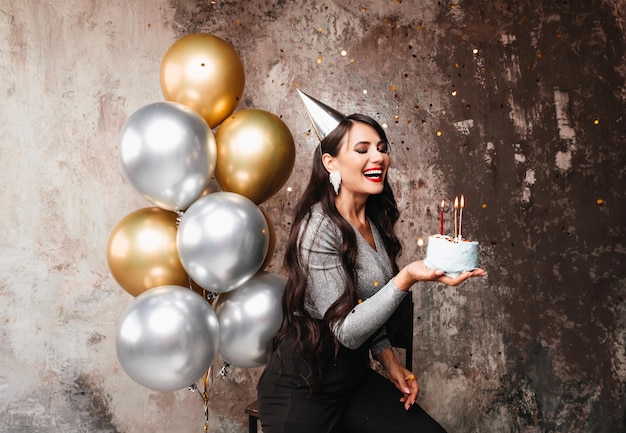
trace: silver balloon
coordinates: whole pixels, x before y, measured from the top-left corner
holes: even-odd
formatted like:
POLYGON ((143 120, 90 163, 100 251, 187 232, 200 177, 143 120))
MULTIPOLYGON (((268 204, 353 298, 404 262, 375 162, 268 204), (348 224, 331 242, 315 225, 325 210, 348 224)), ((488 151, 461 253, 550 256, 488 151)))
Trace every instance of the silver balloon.
POLYGON ((246 368, 258 367, 267 363, 267 344, 279 329, 282 321, 282 305, 281 300, 286 284, 286 279, 279 275, 266 272, 260 272, 238 288, 230 292, 221 294, 214 305, 220 326, 220 352, 225 361, 237 367, 246 368))
POLYGON ((144 106, 131 115, 124 124, 120 135, 118 151, 123 174, 132 186, 149 201, 164 209, 176 211, 184 209, 200 196, 211 178, 215 169, 217 154, 217 150, 215 138, 208 124, 199 114, 183 104, 172 102, 160 102, 144 106))
POLYGON ((228 192, 213 192, 199 199, 191 205, 182 216, 177 235, 177 246, 179 257, 184 268, 193 281, 208 291, 222 293, 235 289, 253 276, 261 268, 269 248, 269 227, 261 210, 249 199, 239 194, 228 192))
POLYGON ((185 388, 194 383, 205 374, 219 351, 219 325, 214 311, 209 303, 201 296, 187 288, 173 285, 154 287, 135 298, 122 314, 118 322, 116 334, 116 351, 118 359, 125 372, 136 382, 149 389, 166 392, 185 388))

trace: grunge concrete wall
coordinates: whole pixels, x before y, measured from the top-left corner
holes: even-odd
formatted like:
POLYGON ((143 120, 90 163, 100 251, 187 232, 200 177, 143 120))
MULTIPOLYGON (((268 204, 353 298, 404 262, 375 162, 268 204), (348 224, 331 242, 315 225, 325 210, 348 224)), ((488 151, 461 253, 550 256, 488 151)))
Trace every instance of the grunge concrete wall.
MULTIPOLYGON (((285 188, 261 206, 272 218, 277 234, 276 253, 269 270, 278 272, 294 202, 303 188, 316 140, 294 90, 296 86, 343 112, 365 112, 386 123, 393 150, 392 180, 403 215, 398 230, 404 242, 403 262, 424 256, 416 241, 438 230, 437 203, 462 193, 467 197, 463 233, 481 243, 481 262, 489 277, 453 288, 432 284, 416 285, 415 366, 422 388, 419 402, 451 432, 616 432, 626 430, 626 223, 626 72, 623 0, 493 0, 277 1, 111 0, 100 1, 0 0, 0 189, 2 199, 0 257, 0 432, 117 433, 203 431, 202 399, 186 390, 166 394, 147 390, 127 377, 115 359, 115 321, 131 299, 109 275, 104 250, 110 230, 128 213, 149 205, 123 179, 115 152, 119 130, 128 116, 144 105, 161 100, 158 69, 164 52, 179 36, 195 32, 212 33, 230 42, 243 57, 247 78, 241 108, 260 108, 282 116, 298 143, 296 166, 285 188)), ((231 368, 221 377, 218 357, 209 389, 210 432, 246 432, 244 406, 254 399, 255 384, 261 370, 231 368)))

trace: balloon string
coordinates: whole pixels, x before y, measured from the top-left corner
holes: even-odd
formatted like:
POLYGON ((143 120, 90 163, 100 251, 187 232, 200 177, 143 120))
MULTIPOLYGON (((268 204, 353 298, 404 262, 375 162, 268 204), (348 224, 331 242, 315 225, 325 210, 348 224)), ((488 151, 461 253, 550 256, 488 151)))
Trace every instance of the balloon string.
POLYGON ((204 411, 204 416, 205 420, 204 427, 204 433, 208 433, 209 419, 208 394, 208 388, 207 384, 208 376, 212 369, 212 365, 208 371, 204 374, 202 379, 204 391, 203 393, 204 411))
POLYGON ((202 385, 203 387, 202 392, 195 383, 189 386, 188 389, 193 392, 197 391, 201 398, 203 402, 204 418, 204 425, 203 429, 204 433, 208 433, 209 421, 209 390, 210 386, 213 382, 213 376, 212 374, 213 368, 212 364, 202 378, 202 385), (209 384, 209 382, 209 376, 211 380, 209 384))

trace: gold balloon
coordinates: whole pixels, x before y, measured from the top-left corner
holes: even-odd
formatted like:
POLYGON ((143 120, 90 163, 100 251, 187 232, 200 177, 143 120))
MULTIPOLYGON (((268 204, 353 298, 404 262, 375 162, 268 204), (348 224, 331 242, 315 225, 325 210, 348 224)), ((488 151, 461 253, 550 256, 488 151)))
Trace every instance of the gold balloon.
POLYGON ((218 153, 215 172, 215 176, 224 191, 237 193, 248 198, 258 205, 277 193, 290 176, 295 160, 295 147, 293 137, 289 129, 279 117, 266 111, 255 109, 246 109, 233 114, 221 124, 215 135, 218 153))
POLYGON ((245 83, 245 76, 243 64, 240 57, 231 45, 219 37, 206 34, 198 33, 185 36, 176 41, 167 51, 161 63, 160 72, 160 80, 162 92, 166 100, 181 103, 198 112, 207 122, 214 129, 219 124, 234 111, 242 96, 245 83))
POLYGON ((179 259, 176 242, 177 230, 177 214, 157 207, 139 209, 127 215, 114 227, 108 239, 106 255, 110 271, 119 285, 131 295, 136 296, 152 288, 164 285, 170 285, 189 286, 189 278, 179 259))
POLYGON ((272 221, 266 211, 260 208, 259 208, 263 214, 266 220, 268 226, 269 236, 269 244, 268 251, 266 255, 265 260, 259 270, 265 270, 269 265, 273 256, 275 250, 276 240, 276 234, 274 226, 272 221))

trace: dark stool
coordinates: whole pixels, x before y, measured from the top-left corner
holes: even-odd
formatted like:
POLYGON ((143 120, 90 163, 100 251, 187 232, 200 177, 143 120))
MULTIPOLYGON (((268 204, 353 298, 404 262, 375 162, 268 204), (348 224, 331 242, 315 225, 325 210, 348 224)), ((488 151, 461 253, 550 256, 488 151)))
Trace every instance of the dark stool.
POLYGON ((257 433, 258 429, 257 428, 257 422, 259 418, 258 405, 256 400, 245 408, 245 412, 248 416, 248 423, 249 421, 248 430, 249 433, 257 433))
MULTIPOLYGON (((405 365, 408 370, 412 370, 413 342, 414 306, 410 291, 405 297, 393 315, 386 324, 387 335, 390 342, 394 347, 405 349, 405 365)), ((248 416, 248 433, 257 433, 259 416, 257 400, 245 407, 245 412, 248 416)))

